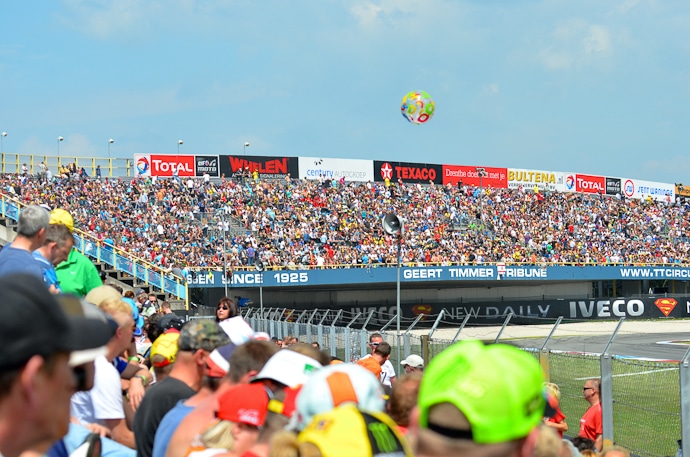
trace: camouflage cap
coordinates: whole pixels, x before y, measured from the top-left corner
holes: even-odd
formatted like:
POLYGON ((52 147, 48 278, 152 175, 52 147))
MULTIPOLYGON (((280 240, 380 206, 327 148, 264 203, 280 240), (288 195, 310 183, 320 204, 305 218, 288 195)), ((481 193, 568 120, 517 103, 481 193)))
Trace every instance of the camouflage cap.
POLYGON ((220 326, 216 322, 208 320, 196 320, 185 324, 182 328, 178 346, 180 351, 195 351, 198 349, 203 349, 210 352, 218 347, 231 343, 230 339, 220 326))

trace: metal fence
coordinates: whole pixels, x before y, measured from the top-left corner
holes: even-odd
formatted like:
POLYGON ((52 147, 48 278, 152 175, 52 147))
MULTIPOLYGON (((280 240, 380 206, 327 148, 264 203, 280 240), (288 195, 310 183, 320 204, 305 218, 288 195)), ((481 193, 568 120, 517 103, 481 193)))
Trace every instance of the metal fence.
MULTIPOLYGON (((316 342, 330 355, 347 362, 354 362, 367 353, 368 337, 373 332, 379 332, 392 347, 391 363, 400 372, 400 360, 410 354, 420 354, 427 362, 443 350, 461 339, 476 338, 491 342, 506 342, 514 344, 531 353, 539 360, 549 381, 557 384, 562 392, 561 409, 566 415, 570 428, 566 435, 577 436, 579 429, 579 420, 589 405, 582 397, 582 386, 588 378, 601 378, 604 439, 626 447, 635 455, 661 457, 676 455, 679 439, 683 438, 685 443, 690 443, 690 349, 679 361, 650 359, 612 354, 610 349, 625 319, 620 320, 602 351, 591 353, 574 346, 573 350, 559 350, 549 347, 558 340, 553 336, 562 320, 546 322, 542 326, 548 334, 543 338, 515 340, 510 335, 517 326, 510 325, 511 315, 507 316, 502 326, 485 329, 465 326, 467 321, 450 328, 443 323, 444 312, 438 315, 433 322, 426 321, 425 328, 418 328, 421 317, 404 323, 398 335, 394 317, 382 327, 371 327, 373 312, 367 315, 361 313, 351 314, 342 310, 294 310, 286 308, 243 308, 243 315, 254 329, 281 339, 291 335, 296 336, 300 342, 316 342)), ((212 315, 211 308, 200 310, 202 314, 212 315)))

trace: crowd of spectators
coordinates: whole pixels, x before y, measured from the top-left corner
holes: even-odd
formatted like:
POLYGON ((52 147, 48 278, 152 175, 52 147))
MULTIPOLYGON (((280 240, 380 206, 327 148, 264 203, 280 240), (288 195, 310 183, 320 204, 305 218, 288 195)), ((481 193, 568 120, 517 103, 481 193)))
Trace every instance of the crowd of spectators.
POLYGON ((530 188, 502 189, 398 183, 286 180, 265 180, 255 177, 215 181, 174 177, 170 179, 134 178, 94 179, 76 174, 41 180, 19 175, 2 175, 0 183, 3 193, 25 202, 64 208, 74 216, 77 228, 99 239, 103 246, 128 252, 164 268, 220 268, 226 260, 229 269, 249 268, 259 260, 267 267, 303 268, 316 267, 371 266, 397 262, 397 241, 382 230, 381 218, 391 212, 405 219, 400 258, 404 264, 477 264, 498 262, 532 264, 690 264, 689 204, 576 193, 536 192, 530 188), (234 222, 241 230, 229 231, 234 222))

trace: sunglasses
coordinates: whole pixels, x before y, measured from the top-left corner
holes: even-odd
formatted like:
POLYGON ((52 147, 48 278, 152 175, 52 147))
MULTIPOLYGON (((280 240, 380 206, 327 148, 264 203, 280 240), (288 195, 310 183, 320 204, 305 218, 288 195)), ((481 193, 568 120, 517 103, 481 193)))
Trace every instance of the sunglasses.
POLYGON ((217 310, 229 310, 229 307, 224 305, 222 305, 217 307, 217 310))
POLYGON ((376 347, 381 343, 375 342, 370 342, 369 344, 374 347, 376 347))
POLYGON ((583 387, 583 391, 592 390, 595 388, 589 387, 583 387))

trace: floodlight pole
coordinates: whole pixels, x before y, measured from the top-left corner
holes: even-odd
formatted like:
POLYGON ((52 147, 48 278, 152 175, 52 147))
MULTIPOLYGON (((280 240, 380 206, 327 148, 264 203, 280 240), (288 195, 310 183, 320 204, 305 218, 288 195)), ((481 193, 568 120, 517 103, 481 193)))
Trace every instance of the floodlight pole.
POLYGON ((401 243, 403 230, 401 228, 397 238, 397 269, 396 292, 396 333, 397 355, 397 363, 400 363, 401 359, 400 341, 401 325, 401 289, 400 285, 401 279, 401 243))

